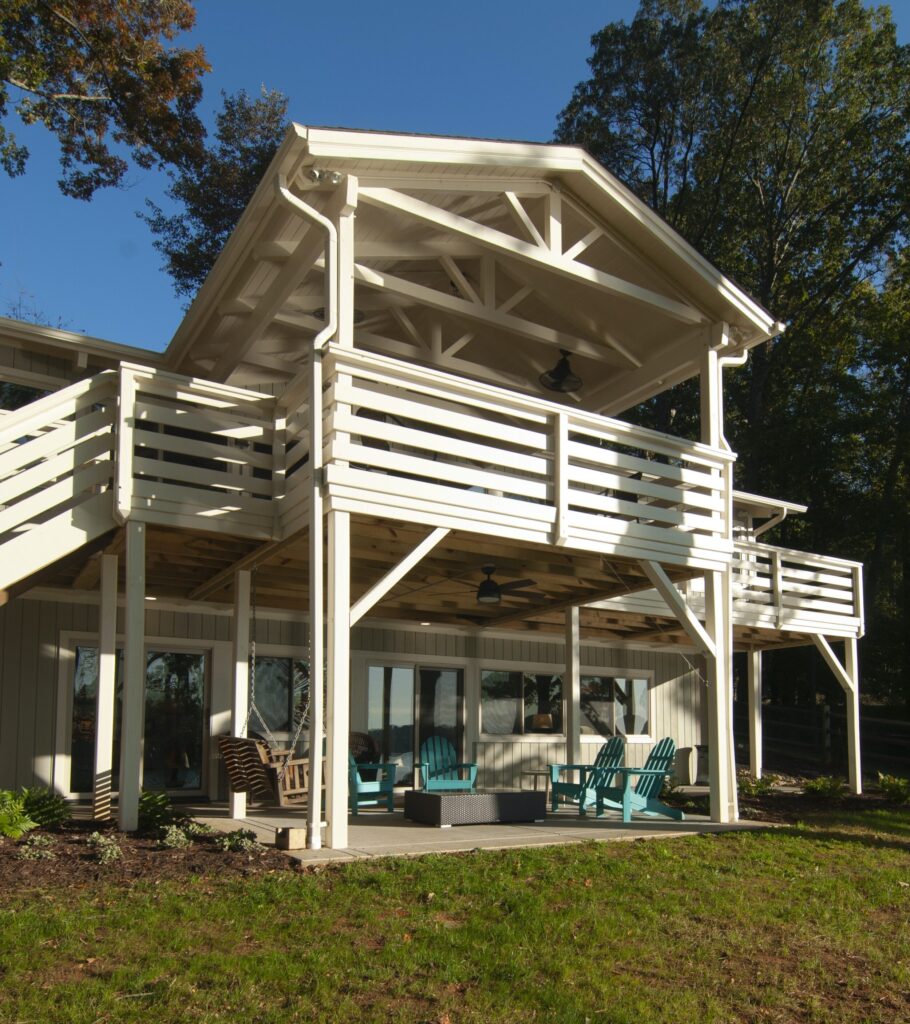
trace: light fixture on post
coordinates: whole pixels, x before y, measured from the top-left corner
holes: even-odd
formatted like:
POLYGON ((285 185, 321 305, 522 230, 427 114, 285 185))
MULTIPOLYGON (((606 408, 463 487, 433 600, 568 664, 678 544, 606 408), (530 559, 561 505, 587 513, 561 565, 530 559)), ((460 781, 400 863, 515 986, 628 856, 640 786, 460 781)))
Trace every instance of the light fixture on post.
POLYGON ((481 570, 487 577, 479 584, 476 595, 476 600, 478 604, 497 605, 501 603, 501 592, 499 584, 491 578, 495 570, 495 565, 484 565, 481 570))
POLYGON ((566 350, 560 349, 560 358, 552 369, 540 375, 539 380, 543 387, 554 392, 565 393, 577 391, 582 385, 582 379, 572 371, 569 361, 570 353, 566 350))

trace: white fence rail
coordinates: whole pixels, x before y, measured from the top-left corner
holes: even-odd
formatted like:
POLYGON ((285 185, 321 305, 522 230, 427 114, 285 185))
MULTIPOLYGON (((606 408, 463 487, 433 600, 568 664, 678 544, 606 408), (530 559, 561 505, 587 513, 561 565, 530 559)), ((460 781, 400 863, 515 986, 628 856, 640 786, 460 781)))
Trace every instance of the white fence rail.
POLYGON ((436 371, 357 351, 332 347, 325 361, 326 399, 324 423, 326 482, 334 507, 537 542, 707 568, 724 568, 732 550, 726 531, 723 471, 731 456, 715 449, 436 371))

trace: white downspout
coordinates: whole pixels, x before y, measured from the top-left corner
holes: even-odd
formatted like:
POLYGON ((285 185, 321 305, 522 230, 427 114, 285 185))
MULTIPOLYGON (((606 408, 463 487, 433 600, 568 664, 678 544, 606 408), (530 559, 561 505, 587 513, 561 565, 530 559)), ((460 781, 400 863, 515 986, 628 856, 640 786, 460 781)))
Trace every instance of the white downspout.
POLYGON ((324 704, 323 698, 324 682, 323 596, 324 586, 323 543, 324 528, 322 486, 322 352, 328 341, 336 334, 338 318, 337 308, 338 286, 337 273, 338 235, 336 227, 327 217, 291 192, 283 175, 278 175, 277 193, 294 211, 324 230, 326 234, 325 276, 326 284, 326 325, 313 339, 309 378, 310 491, 309 582, 309 672, 310 677, 309 790, 307 813, 307 844, 310 849, 320 849, 322 845, 322 755, 324 704))

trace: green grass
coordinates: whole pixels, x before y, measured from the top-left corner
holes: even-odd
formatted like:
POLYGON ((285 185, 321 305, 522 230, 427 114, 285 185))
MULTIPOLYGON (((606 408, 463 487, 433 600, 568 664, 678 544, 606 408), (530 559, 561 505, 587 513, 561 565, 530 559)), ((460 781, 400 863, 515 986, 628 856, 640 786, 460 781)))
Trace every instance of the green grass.
POLYGON ((97 881, 83 889, 0 895, 0 1021, 101 1024, 124 1021, 195 1022, 572 1022, 599 1024, 701 1021, 905 1022, 910 1016, 910 811, 879 810, 838 818, 835 811, 784 831, 365 862, 305 875, 275 874, 240 881, 214 878, 112 889, 97 881))

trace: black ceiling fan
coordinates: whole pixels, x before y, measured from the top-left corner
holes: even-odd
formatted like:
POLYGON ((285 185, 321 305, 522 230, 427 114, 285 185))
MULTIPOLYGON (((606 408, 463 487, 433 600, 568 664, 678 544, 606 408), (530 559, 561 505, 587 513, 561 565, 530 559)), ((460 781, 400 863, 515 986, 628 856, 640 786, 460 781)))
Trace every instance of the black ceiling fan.
POLYGON ((495 605, 501 602, 503 594, 535 586, 537 582, 528 578, 500 583, 491 578, 496 571, 496 565, 488 564, 481 567, 481 571, 485 574, 485 579, 479 584, 476 595, 477 604, 495 605))

